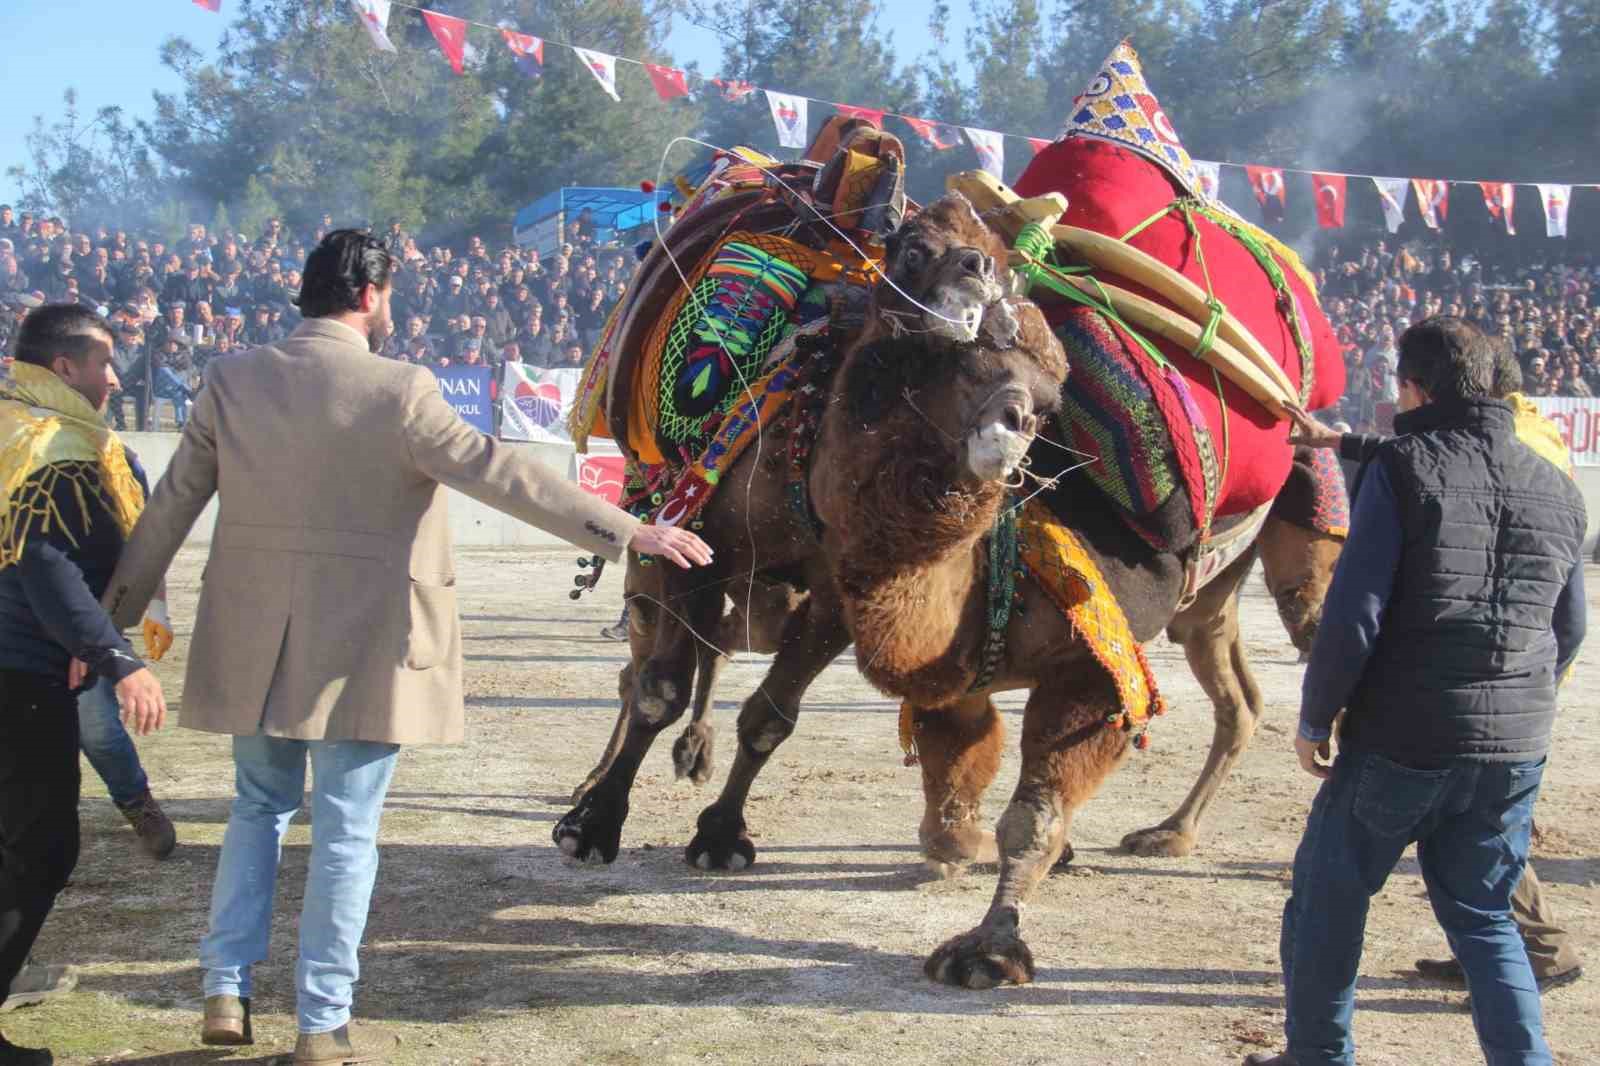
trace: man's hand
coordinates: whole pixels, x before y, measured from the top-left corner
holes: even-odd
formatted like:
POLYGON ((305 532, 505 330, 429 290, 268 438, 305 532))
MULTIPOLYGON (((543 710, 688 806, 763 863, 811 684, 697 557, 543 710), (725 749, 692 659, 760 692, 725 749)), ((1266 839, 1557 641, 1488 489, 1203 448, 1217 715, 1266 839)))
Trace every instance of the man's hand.
POLYGON ((1303 407, 1291 402, 1286 402, 1283 406, 1294 424, 1287 442, 1293 445, 1303 445, 1314 448, 1337 449, 1340 444, 1341 434, 1311 416, 1303 407))
POLYGON ((1296 732, 1295 739, 1295 749, 1302 769, 1313 776, 1323 780, 1329 777, 1332 757, 1329 740, 1315 741, 1308 740, 1296 732))
POLYGON ((74 657, 69 664, 68 683, 68 691, 76 691, 83 685, 88 673, 88 667, 86 663, 74 657))
POLYGON ((165 723, 166 707, 160 683, 148 668, 141 668, 116 684, 115 691, 121 710, 121 719, 128 729, 140 736, 146 736, 158 729, 165 723))
POLYGON ((686 569, 696 565, 708 565, 713 559, 712 549, 693 532, 675 527, 654 525, 642 525, 637 529, 627 546, 639 554, 664 556, 679 566, 686 569))

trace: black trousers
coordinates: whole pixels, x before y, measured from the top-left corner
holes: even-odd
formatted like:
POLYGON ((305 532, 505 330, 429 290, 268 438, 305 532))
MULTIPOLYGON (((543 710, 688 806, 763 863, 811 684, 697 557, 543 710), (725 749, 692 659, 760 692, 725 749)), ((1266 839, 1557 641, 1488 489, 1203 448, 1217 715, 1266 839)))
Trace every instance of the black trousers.
POLYGON ((4 1001, 8 986, 25 963, 57 895, 66 884, 78 860, 80 775, 78 718, 75 699, 69 694, 64 680, 16 671, 0 671, 0 1002, 4 1001))

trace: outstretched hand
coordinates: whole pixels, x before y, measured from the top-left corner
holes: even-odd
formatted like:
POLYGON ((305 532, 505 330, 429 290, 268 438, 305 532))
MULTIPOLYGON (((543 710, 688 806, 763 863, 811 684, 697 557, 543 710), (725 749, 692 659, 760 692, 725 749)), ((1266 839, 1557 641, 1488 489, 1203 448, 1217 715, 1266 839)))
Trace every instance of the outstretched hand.
POLYGON ((629 543, 628 547, 640 554, 663 556, 683 568, 688 569, 695 565, 707 565, 712 561, 713 555, 711 548, 698 536, 691 531, 671 526, 643 525, 637 529, 629 543))
POLYGON ((1313 448, 1335 449, 1339 447, 1341 434, 1312 416, 1300 405, 1286 401, 1283 405, 1293 424, 1288 442, 1293 445, 1303 445, 1313 448))

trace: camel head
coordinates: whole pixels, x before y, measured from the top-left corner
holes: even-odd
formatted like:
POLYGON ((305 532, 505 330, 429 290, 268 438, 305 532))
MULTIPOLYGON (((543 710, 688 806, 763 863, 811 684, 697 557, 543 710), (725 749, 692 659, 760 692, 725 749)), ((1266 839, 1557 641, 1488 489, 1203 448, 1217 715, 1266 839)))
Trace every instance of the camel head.
POLYGON ((1003 293, 1000 276, 1006 256, 1005 244, 984 224, 966 197, 954 191, 938 199, 900 227, 886 240, 885 282, 875 287, 870 317, 873 327, 890 333, 927 333, 953 343, 972 343, 977 339, 987 311, 998 303, 1003 293))

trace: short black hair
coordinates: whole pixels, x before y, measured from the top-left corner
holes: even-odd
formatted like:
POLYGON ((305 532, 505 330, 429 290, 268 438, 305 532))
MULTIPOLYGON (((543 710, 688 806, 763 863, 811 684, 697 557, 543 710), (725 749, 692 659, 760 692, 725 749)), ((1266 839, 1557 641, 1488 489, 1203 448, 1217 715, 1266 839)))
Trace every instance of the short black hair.
POLYGON ((1477 398, 1491 394, 1495 380, 1496 347, 1479 328, 1461 317, 1438 315, 1424 319, 1407 328, 1399 340, 1398 376, 1403 380, 1414 382, 1434 401, 1477 398))
POLYGON ((1509 346, 1502 343, 1496 343, 1495 360, 1492 393, 1493 397, 1502 399, 1513 393, 1520 392, 1523 386, 1523 373, 1520 362, 1509 346))
POLYGON ((339 229, 328 233, 306 259, 299 295, 294 301, 305 318, 321 317, 360 309, 360 293, 369 284, 383 290, 389 286, 394 260, 382 242, 365 230, 339 229))
POLYGON ((95 339, 102 339, 114 345, 115 336, 107 320, 80 304, 57 303, 43 305, 31 311, 23 320, 16 338, 15 357, 18 361, 48 368, 57 357, 66 356, 80 363, 89 356, 95 339))

